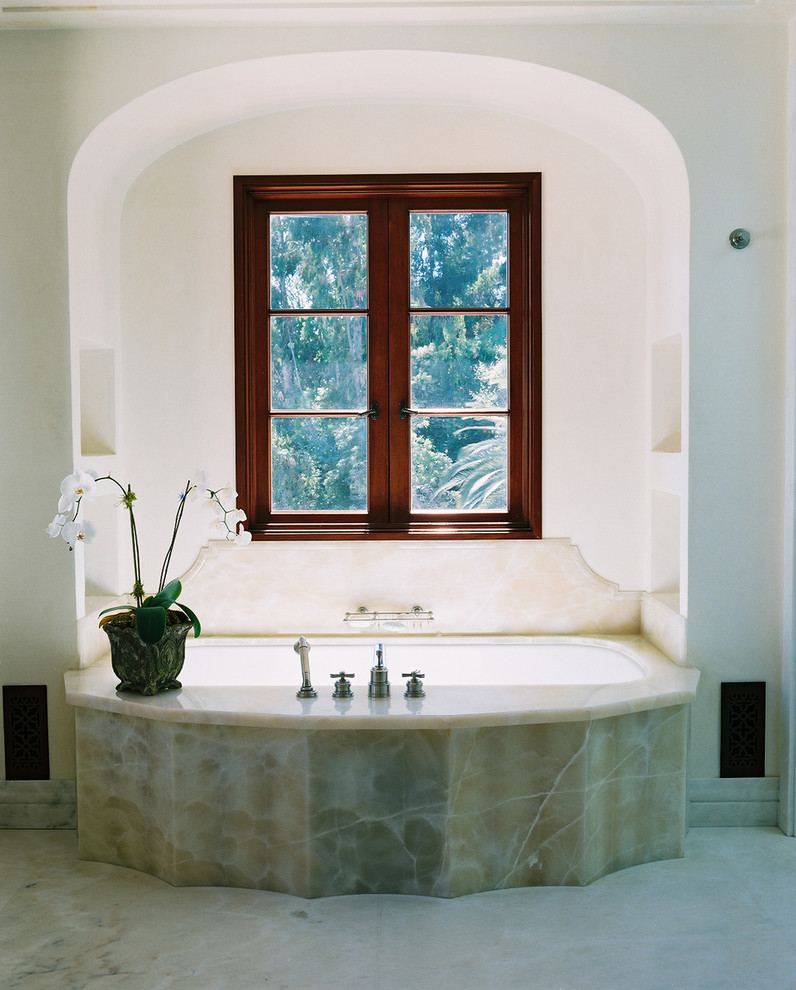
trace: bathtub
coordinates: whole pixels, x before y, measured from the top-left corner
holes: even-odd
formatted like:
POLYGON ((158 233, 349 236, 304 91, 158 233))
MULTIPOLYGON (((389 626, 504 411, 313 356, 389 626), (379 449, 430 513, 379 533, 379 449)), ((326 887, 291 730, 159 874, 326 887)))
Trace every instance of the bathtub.
POLYGON ((381 637, 392 688, 389 699, 369 699, 367 688, 375 637, 309 639, 312 677, 318 698, 297 699, 301 676, 293 638, 264 640, 202 639, 188 644, 181 690, 149 698, 119 694, 108 662, 66 674, 66 692, 76 714, 79 839, 81 857, 141 869, 173 883, 253 887, 309 897, 356 893, 403 893, 450 897, 482 890, 545 884, 582 884, 632 864, 681 856, 685 832, 685 757, 688 706, 695 696, 698 672, 673 663, 639 635, 619 637, 381 637), (423 699, 404 697, 404 675, 419 668, 425 675, 423 699), (340 671, 353 675, 354 698, 336 701, 331 694, 340 671))
MULTIPOLYGON (((640 680, 648 669, 636 651, 615 640, 609 641, 586 638, 518 637, 494 638, 380 638, 385 647, 385 663, 391 673, 391 680, 403 686, 400 674, 418 669, 424 673, 429 694, 436 685, 554 685, 609 684, 640 680)), ((188 643, 185 671, 181 678, 184 686, 251 686, 264 684, 297 688, 301 683, 300 666, 291 641, 248 641, 200 639, 188 643)), ((330 687, 330 676, 341 671, 354 674, 353 689, 366 690, 374 657, 373 639, 315 640, 310 636, 310 665, 318 675, 316 689, 330 687)))

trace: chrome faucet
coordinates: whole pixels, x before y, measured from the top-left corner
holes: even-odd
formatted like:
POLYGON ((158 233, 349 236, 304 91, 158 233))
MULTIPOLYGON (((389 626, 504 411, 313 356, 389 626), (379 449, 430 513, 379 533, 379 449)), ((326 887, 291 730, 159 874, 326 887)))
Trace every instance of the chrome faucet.
POLYGON ((298 654, 300 658, 302 678, 302 684, 296 695, 299 698, 313 698, 317 697, 317 692, 312 686, 310 678, 309 653, 310 647, 305 637, 301 636, 294 646, 294 651, 298 654))
POLYGON ((384 659, 385 649, 383 643, 378 643, 375 649, 375 662, 371 670, 371 674, 368 691, 369 698, 386 698, 390 696, 390 686, 388 678, 388 671, 384 664, 384 659))

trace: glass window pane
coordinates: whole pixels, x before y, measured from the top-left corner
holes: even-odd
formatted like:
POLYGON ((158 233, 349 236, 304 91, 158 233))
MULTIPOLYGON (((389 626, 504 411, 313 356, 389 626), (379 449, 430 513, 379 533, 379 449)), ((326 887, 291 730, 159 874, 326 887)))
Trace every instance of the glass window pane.
POLYGON ((271 401, 273 409, 306 410, 338 409, 363 410, 367 407, 367 316, 329 316, 280 316, 271 318, 271 401))
POLYGON ((411 406, 418 408, 450 408, 469 407, 507 409, 507 317, 503 315, 452 315, 415 315, 411 317, 411 406))
POLYGON ((367 245, 368 223, 367 214, 338 214, 304 215, 278 214, 271 216, 270 234, 271 256, 271 309, 361 309, 367 307, 367 245))
POLYGON ((488 418, 478 417, 416 417, 412 420, 411 481, 413 510, 453 509, 479 511, 507 509, 507 421, 505 417, 488 418))
POLYGON ((507 213, 476 212, 470 213, 410 213, 410 305, 414 308, 448 309, 453 308, 506 308, 507 301, 507 213))
POLYGON ((280 511, 365 511, 367 507, 366 481, 367 477, 367 420, 347 417, 291 417, 273 419, 271 437, 272 473, 272 510, 280 511))

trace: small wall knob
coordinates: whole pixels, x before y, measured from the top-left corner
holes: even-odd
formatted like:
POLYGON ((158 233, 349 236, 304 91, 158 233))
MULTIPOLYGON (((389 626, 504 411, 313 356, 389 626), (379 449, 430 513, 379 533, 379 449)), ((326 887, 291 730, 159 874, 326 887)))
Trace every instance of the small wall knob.
POLYGON ((751 238, 749 231, 743 228, 736 228, 729 234, 729 241, 732 247, 739 250, 745 248, 750 244, 751 238))

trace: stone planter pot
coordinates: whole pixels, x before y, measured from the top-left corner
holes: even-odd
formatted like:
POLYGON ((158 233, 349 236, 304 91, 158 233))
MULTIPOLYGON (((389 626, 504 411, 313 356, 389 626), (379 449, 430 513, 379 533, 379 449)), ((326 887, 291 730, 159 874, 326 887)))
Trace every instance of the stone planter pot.
POLYGON ((145 695, 154 695, 163 691, 181 688, 181 683, 177 678, 183 666, 185 651, 185 640, 193 625, 183 613, 178 613, 183 621, 168 624, 164 635, 160 642, 154 645, 147 645, 141 641, 134 625, 118 625, 111 620, 104 623, 101 628, 107 633, 110 643, 112 669, 120 681, 116 691, 136 692, 145 695))

